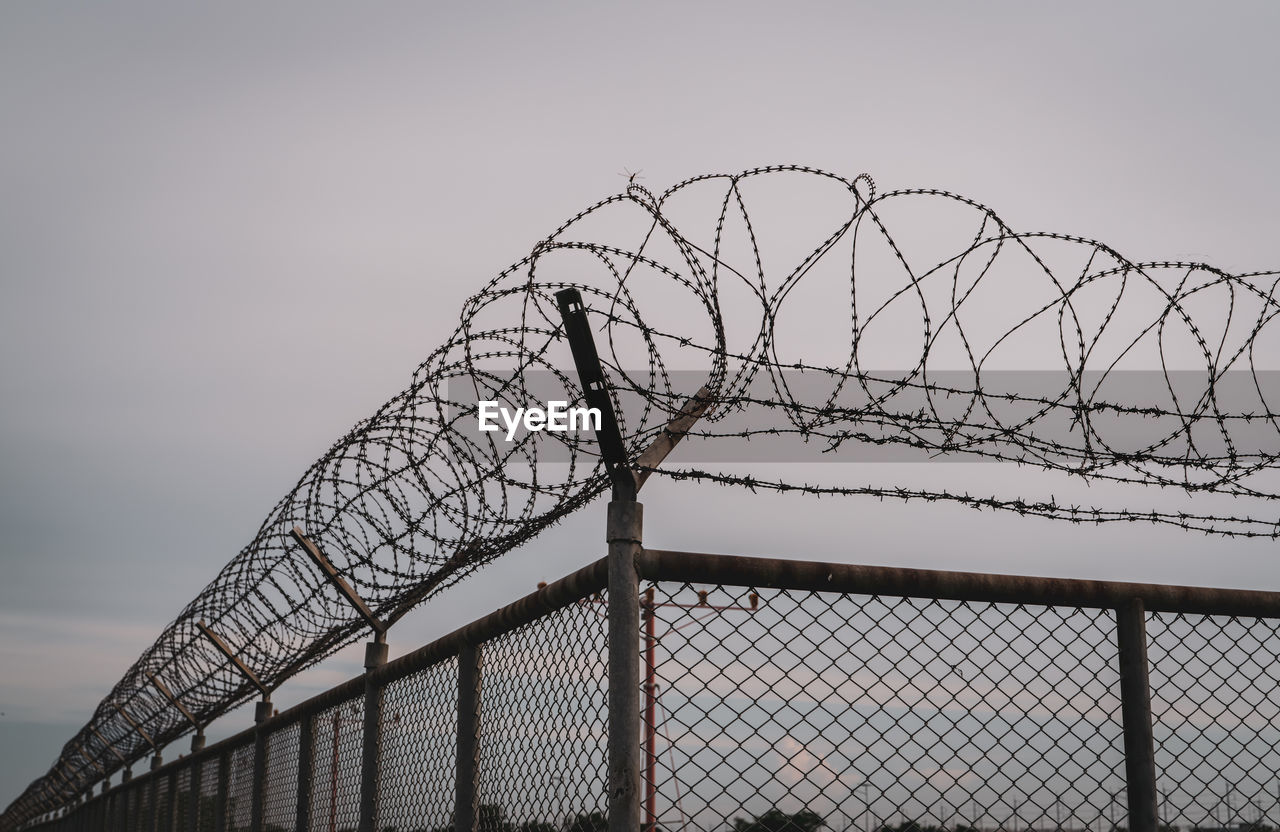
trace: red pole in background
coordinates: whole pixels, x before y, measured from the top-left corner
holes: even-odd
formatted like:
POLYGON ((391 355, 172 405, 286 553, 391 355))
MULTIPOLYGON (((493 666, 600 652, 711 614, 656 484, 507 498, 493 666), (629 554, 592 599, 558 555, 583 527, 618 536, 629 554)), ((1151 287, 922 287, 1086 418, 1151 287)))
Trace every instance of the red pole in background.
MULTIPOLYGON (((654 588, 650 587, 644 591, 639 601, 640 613, 644 623, 644 659, 645 663, 643 736, 642 743, 644 755, 644 792, 642 832, 657 832, 657 763, 658 759, 656 710, 658 695, 656 652, 659 640, 656 630, 656 612, 663 607, 712 612, 738 611, 752 613, 757 611, 759 598, 755 590, 748 593, 749 607, 736 604, 716 605, 708 603, 709 590, 699 590, 697 604, 668 601, 660 603, 656 601, 654 588)), ((598 598, 591 603, 605 603, 598 598)), ((676 631, 685 625, 673 627, 676 631)), ((539 584, 539 590, 546 585, 539 584)))
POLYGON ((646 590, 642 611, 645 622, 645 649, 646 679, 644 687, 645 695, 645 776, 646 780, 645 795, 646 832, 656 832, 656 801, 657 797, 656 774, 657 751, 656 746, 656 671, 655 590, 651 587, 646 590))
POLYGON ((336 832, 336 808, 338 787, 337 786, 337 773, 339 762, 339 746, 340 712, 335 710, 333 717, 333 744, 331 774, 331 798, 329 832, 336 832))

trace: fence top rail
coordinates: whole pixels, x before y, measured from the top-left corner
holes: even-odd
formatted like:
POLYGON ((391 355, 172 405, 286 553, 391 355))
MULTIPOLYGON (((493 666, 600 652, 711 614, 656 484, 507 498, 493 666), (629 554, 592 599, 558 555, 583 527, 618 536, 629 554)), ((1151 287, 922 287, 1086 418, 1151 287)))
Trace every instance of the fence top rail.
MULTIPOLYGON (((1095 608, 1117 608, 1138 599, 1150 611, 1270 618, 1280 618, 1280 592, 1024 576, 845 564, 651 549, 644 549, 637 555, 636 568, 642 579, 917 598, 1095 608)), ((376 684, 383 685, 420 671, 455 656, 464 647, 492 640, 604 589, 607 582, 607 559, 602 558, 575 572, 370 672, 376 684)), ((257 731, 272 733, 364 693, 366 676, 362 674, 305 701, 253 727, 115 786, 110 792, 133 788, 253 742, 257 731)))
MULTIPOLYGON (((375 683, 380 686, 420 671, 456 655, 465 646, 482 644, 590 596, 606 587, 607 559, 602 558, 424 646, 381 666, 370 672, 375 683)), ((257 732, 274 733, 335 705, 365 694, 366 673, 346 681, 236 734, 169 762, 157 769, 139 773, 128 782, 113 787, 111 791, 136 787, 254 742, 257 732)))
POLYGON ((1025 576, 858 565, 646 549, 636 558, 639 574, 645 580, 724 584, 769 588, 935 599, 1115 609, 1136 599, 1149 611, 1270 618, 1280 618, 1280 592, 1025 576))

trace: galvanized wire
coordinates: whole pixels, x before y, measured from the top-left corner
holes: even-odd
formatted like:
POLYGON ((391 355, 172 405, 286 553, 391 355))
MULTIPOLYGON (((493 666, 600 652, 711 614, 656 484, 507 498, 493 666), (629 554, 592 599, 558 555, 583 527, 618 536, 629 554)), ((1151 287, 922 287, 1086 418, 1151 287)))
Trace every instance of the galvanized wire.
POLYGON ((361 696, 338 704, 313 717, 313 756, 310 817, 314 828, 333 830, 356 829, 359 819, 365 698, 361 696))
POLYGON ((380 762, 376 829, 452 829, 455 805, 453 797, 455 782, 458 681, 458 665, 455 657, 389 683, 384 690, 382 720, 379 731, 380 762))
POLYGON ((1221 829, 1225 828, 1274 829, 1280 826, 1280 620, 1158 613, 1148 619, 1152 714, 1155 733, 1159 815, 1162 825, 1221 829))
POLYGON ((481 832, 513 832, 517 829, 559 828, 580 818, 602 815, 607 805, 607 649, 604 595, 561 609, 483 646, 479 800, 481 832))
MULTIPOLYGON (((915 574, 922 598, 851 590, 837 564, 818 564, 832 591, 769 587, 761 561, 743 570, 763 580, 751 588, 722 568, 723 583, 656 579, 641 596, 636 645, 642 667, 640 753, 645 832, 661 830, 839 830, 843 832, 1113 832, 1133 827, 1127 812, 1117 612, 1100 604, 1123 585, 1110 585, 1075 603, 1049 599, 1048 579, 1025 582, 1026 603, 941 599, 929 593, 957 593, 932 574, 915 574)), ((591 585, 532 619, 512 619, 513 606, 485 619, 508 622, 472 644, 450 636, 406 657, 375 685, 381 692, 375 811, 360 818, 364 735, 363 695, 352 697, 350 682, 265 725, 264 829, 334 830, 452 830, 459 778, 474 776, 481 832, 599 832, 607 804, 607 598, 591 585), (462 698, 459 647, 479 652, 479 752, 474 773, 457 767, 462 698), (307 771, 308 822, 295 824, 298 777, 307 771), (300 754, 304 729, 313 733, 309 757, 300 754)), ((1149 612, 1146 621, 1160 827, 1168 829, 1266 832, 1280 807, 1280 618, 1149 612)), ((187 829, 191 781, 200 783, 197 829, 211 829, 223 809, 226 829, 246 829, 254 795, 254 729, 99 798, 41 829, 102 829, 98 812, 128 795, 131 829, 187 829), (217 806, 219 765, 226 759, 229 779, 225 806, 217 806)), ((795 582, 801 574, 793 568, 779 571, 778 580, 795 582)), ((1253 594, 1222 590, 1219 604, 1253 594)))
POLYGON ((875 829, 904 822, 950 829, 1094 828, 1125 786, 1113 615, 1110 611, 879 597, 759 589, 753 604, 746 589, 660 583, 654 600, 654 637, 641 636, 656 655, 656 718, 646 729, 645 756, 653 758, 656 820, 660 829, 716 830, 776 813, 793 817, 810 812, 832 829, 875 829))
POLYGON ((1224 535, 1277 537, 1275 466, 1280 422, 1260 372, 1280 341, 1276 271, 1234 274, 1199 262, 1134 262, 1100 242, 1063 234, 1019 232, 982 204, 942 190, 909 189, 878 195, 869 176, 849 178, 797 165, 686 179, 658 195, 636 185, 575 215, 465 303, 458 329, 414 373, 410 386, 335 443, 270 512, 258 532, 126 672, 54 764, 0 815, 0 827, 10 828, 62 806, 120 764, 105 742, 135 762, 151 750, 118 706, 162 746, 192 729, 147 676, 159 676, 203 724, 257 693, 255 687, 197 630, 203 619, 269 688, 359 638, 364 622, 301 554, 289 531, 300 525, 382 620, 389 621, 529 539, 606 490, 606 480, 590 434, 523 432, 512 443, 474 430, 478 398, 520 408, 539 402, 524 380, 537 371, 552 376, 568 401, 581 403, 554 300, 556 290, 575 285, 586 299, 620 408, 623 433, 633 460, 695 391, 674 381, 674 371, 696 369, 714 404, 694 436, 714 443, 785 437, 802 439, 815 455, 857 443, 1008 461, 1043 471, 1132 487, 1114 504, 1086 505, 1023 493, 986 494, 847 479, 835 485, 769 480, 725 466, 681 466, 657 474, 756 489, 950 502, 1081 522, 1148 521, 1224 535), (1050 391, 1000 390, 991 380, 993 370, 1022 367, 1027 356, 1043 359, 1062 383, 1050 391), (1117 374, 1144 362, 1163 382, 1154 395, 1136 395, 1117 374), (1197 498, 1186 509, 1163 509, 1157 494, 1168 487, 1197 498), (800 389, 789 372, 819 380, 800 389), (1227 373, 1246 382, 1225 392, 1227 373))

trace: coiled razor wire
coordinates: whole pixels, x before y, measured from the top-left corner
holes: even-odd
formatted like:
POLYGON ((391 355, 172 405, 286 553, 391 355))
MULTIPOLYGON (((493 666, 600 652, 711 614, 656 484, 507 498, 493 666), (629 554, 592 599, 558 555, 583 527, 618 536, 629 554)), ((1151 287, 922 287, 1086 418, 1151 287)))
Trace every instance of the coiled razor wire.
POLYGON ((657 195, 636 184, 572 217, 465 303, 457 331, 416 370, 411 385, 334 444, 271 511, 253 539, 175 619, 118 682, 49 770, 7 808, 0 825, 9 829, 73 801, 96 781, 151 753, 139 727, 160 747, 192 728, 148 679, 154 673, 202 725, 257 693, 196 627, 203 619, 269 689, 360 637, 365 625, 301 552, 289 530, 301 526, 380 619, 388 623, 603 493, 608 484, 591 433, 522 432, 514 441, 475 429, 479 399, 520 407, 541 403, 525 379, 549 378, 569 402, 583 404, 553 293, 577 286, 586 303, 633 460, 702 385, 714 403, 689 440, 720 443, 762 438, 799 440, 817 458, 846 446, 884 446, 1007 461, 1095 482, 1129 483, 1121 505, 1080 506, 1067 501, 860 482, 816 484, 751 476, 733 465, 679 465, 654 474, 758 489, 952 502, 1073 521, 1145 521, 1230 536, 1280 536, 1275 478, 1280 419, 1267 394, 1265 357, 1280 355, 1278 272, 1234 274, 1196 262, 1132 262, 1101 242, 1061 234, 1016 232, 987 207, 944 190, 901 190, 879 195, 867 174, 851 179, 806 167, 780 166, 688 179, 657 195), (1056 390, 995 389, 997 371, 1052 367, 1056 390), (1169 487, 1194 498, 1191 511, 1136 505, 1145 490, 1169 487), (1152 371, 1160 384, 1138 393, 1124 380, 1129 367, 1152 371))

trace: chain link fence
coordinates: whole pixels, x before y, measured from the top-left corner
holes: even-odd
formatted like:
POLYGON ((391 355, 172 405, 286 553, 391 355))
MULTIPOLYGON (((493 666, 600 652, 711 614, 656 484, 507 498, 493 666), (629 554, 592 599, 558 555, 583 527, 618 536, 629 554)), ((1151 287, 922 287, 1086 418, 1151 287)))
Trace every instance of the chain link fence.
POLYGON ((635 560, 636 611, 628 638, 611 640, 608 558, 456 632, 259 724, 256 728, 85 799, 30 828, 146 832, 309 829, 321 832, 602 832, 622 800, 639 810, 641 830, 722 832, 1114 832, 1144 828, 1130 802, 1152 798, 1155 829, 1205 832, 1263 832, 1280 827, 1280 595, 1266 593, 941 573, 644 551, 635 560), (610 719, 633 719, 635 792, 611 787, 610 719), (638 669, 638 699, 615 697, 634 712, 620 715, 609 694, 611 650, 638 669), (1141 658, 1149 711, 1125 700, 1125 650, 1141 658), (1140 643, 1124 646, 1125 610, 1136 604, 1140 643), (1142 785, 1142 725, 1132 714, 1146 714, 1151 777, 1142 785))

